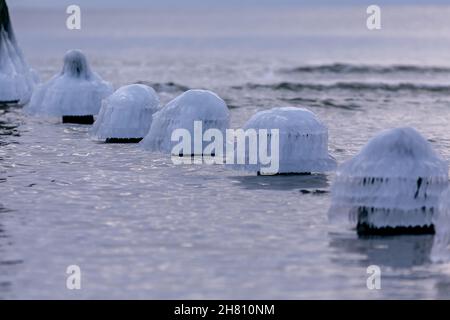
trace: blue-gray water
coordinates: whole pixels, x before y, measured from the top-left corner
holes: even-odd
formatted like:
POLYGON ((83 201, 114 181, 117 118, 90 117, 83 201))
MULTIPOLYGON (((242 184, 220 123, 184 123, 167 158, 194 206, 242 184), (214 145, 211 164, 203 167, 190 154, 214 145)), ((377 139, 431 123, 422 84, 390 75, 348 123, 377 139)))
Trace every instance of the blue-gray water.
MULTIPOLYGON (((2 108, 0 112, 0 298, 286 298, 450 298, 450 265, 430 263, 429 256, 433 239, 429 236, 359 239, 353 230, 343 230, 328 223, 329 191, 334 175, 260 177, 233 171, 220 166, 174 166, 168 157, 148 153, 133 145, 106 145, 90 141, 87 126, 66 125, 28 118, 17 108, 2 108), (66 267, 75 264, 82 269, 82 291, 66 290, 66 267), (382 290, 368 290, 366 268, 371 264, 380 265, 382 273, 382 290)), ((17 36, 27 58, 45 81, 60 69, 62 56, 67 49, 81 48, 88 54, 95 70, 117 87, 131 82, 144 81, 152 84, 166 102, 188 88, 207 88, 215 91, 226 100, 231 110, 232 127, 240 127, 254 112, 277 106, 309 106, 330 128, 330 152, 341 162, 354 154, 380 129, 409 125, 421 131, 444 157, 450 160, 450 21, 450 7, 383 7, 383 30, 370 32, 365 27, 365 7, 326 8, 276 7, 238 10, 231 7, 209 11, 163 8, 156 10, 132 10, 90 9, 83 12, 82 31, 65 30, 65 11, 18 9, 11 12, 17 36)))

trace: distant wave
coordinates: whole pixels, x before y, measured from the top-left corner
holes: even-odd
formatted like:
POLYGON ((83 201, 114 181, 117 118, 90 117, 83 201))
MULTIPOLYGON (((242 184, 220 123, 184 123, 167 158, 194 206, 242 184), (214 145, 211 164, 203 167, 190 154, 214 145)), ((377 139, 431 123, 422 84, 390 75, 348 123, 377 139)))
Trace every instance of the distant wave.
POLYGON ((361 108, 361 106, 353 102, 345 102, 345 103, 331 99, 311 99, 305 98, 298 97, 294 98, 288 98, 280 99, 288 103, 301 104, 307 105, 313 107, 317 107, 334 108, 348 110, 357 110, 361 108))
POLYGON ((315 65, 311 65, 301 66, 290 69, 283 69, 282 71, 289 73, 337 73, 335 74, 348 73, 380 74, 399 73, 450 73, 450 68, 445 67, 429 66, 403 65, 380 66, 378 65, 363 65, 340 63, 333 63, 335 64, 315 65))
POLYGON ((329 84, 309 83, 279 82, 281 83, 269 84, 261 84, 249 83, 243 86, 234 86, 233 88, 238 90, 241 89, 256 89, 263 88, 275 90, 287 90, 291 91, 312 90, 320 91, 333 89, 350 90, 370 90, 399 91, 407 91, 442 92, 450 92, 450 85, 433 85, 409 83, 384 83, 378 82, 374 83, 370 82, 338 82, 329 84))
POLYGON ((170 92, 168 93, 175 92, 183 92, 189 90, 189 87, 179 84, 173 82, 159 83, 154 83, 147 81, 139 81, 135 82, 138 84, 142 84, 147 85, 153 88, 155 91, 160 92, 170 92))

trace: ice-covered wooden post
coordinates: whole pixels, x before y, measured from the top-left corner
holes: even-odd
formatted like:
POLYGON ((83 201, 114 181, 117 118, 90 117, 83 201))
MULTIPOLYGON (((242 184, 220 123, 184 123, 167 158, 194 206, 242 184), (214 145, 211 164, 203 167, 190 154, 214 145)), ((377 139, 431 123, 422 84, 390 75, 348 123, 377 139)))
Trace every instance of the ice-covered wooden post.
POLYGON ((203 141, 203 134, 210 129, 218 129, 225 138, 227 128, 229 128, 230 117, 228 108, 225 102, 216 94, 207 90, 188 90, 170 102, 154 115, 152 124, 149 132, 141 143, 144 149, 159 152, 168 153, 172 153, 173 147, 179 143, 171 140, 173 132, 178 129, 184 129, 189 135, 191 139, 190 154, 176 154, 176 156, 202 156, 204 148, 207 143, 203 141), (200 132, 195 132, 195 123, 200 123, 201 127, 200 132), (199 142, 197 148, 195 145, 195 138, 199 142))
POLYGON ((21 50, 18 45, 14 34, 6 2, 4 0, 0 0, 0 104, 4 105, 13 104, 17 104, 24 105, 29 101, 34 87, 37 81, 37 75, 28 65, 25 60, 21 50))
POLYGON ((92 136, 97 139, 105 141, 107 143, 138 143, 148 132, 152 122, 152 115, 158 110, 160 102, 158 96, 153 88, 140 84, 134 84, 119 88, 115 93, 103 101, 102 107, 92 129, 92 136))
MULTIPOLYGON (((279 162, 278 174, 303 174, 320 173, 332 171, 336 168, 336 160, 328 153, 328 129, 318 118, 313 112, 304 108, 292 107, 282 107, 259 112, 250 118, 243 128, 244 132, 255 131, 258 137, 258 149, 262 147, 261 142, 261 138, 265 138, 269 146, 271 145, 271 131, 275 129, 279 131, 279 155, 271 154, 272 158, 277 157, 279 162), (261 137, 262 133, 268 135, 267 137, 261 137)), ((260 173, 263 166, 259 158, 260 150, 257 150, 258 159, 256 163, 252 163, 250 154, 251 150, 247 149, 245 157, 245 164, 240 164, 236 161, 234 168, 247 171, 260 173)), ((268 152, 272 153, 275 151, 271 150, 268 152)))
POLYGON ((373 138, 366 145, 356 156, 344 163, 338 168, 337 175, 332 187, 332 203, 328 214, 333 221, 348 220, 355 225, 359 234, 378 234, 382 235, 399 234, 432 234, 436 231, 432 220, 437 211, 439 197, 448 184, 448 164, 433 149, 430 143, 413 128, 405 127, 383 131, 373 138))
POLYGON ((101 79, 99 75, 92 71, 84 54, 79 50, 72 50, 67 52, 64 58, 64 65, 62 71, 47 82, 37 87, 33 94, 30 102, 25 109, 29 114, 52 117, 61 117, 64 124, 65 123, 93 124, 94 120, 94 116, 98 114, 103 100, 113 93, 113 89, 111 84, 101 79))

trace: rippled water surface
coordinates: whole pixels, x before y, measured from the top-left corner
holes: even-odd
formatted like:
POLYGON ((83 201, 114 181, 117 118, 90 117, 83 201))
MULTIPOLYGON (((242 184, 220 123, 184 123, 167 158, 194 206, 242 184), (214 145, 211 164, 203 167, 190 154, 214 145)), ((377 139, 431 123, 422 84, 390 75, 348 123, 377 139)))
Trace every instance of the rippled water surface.
MULTIPOLYGON (((18 106, 0 107, 0 298, 285 298, 450 298, 450 267, 445 264, 433 264, 428 260, 434 237, 421 236, 358 238, 354 231, 330 225, 327 218, 333 175, 261 177, 207 165, 175 166, 168 157, 143 151, 136 145, 107 145, 89 139, 89 126, 60 124, 56 121, 27 118, 18 106), (66 267, 75 264, 82 269, 82 291, 66 290, 66 267), (382 269, 382 290, 368 291, 366 268, 374 263, 382 269)), ((443 156, 450 160, 450 66, 443 57, 450 57, 448 7, 411 10, 422 33, 402 27, 401 20, 387 20, 385 31, 373 36, 358 24, 358 8, 339 11, 346 19, 334 28, 332 11, 261 11, 245 21, 245 13, 233 13, 234 24, 221 29, 216 24, 229 21, 218 13, 216 17, 175 14, 172 26, 166 21, 158 30, 154 27, 163 20, 163 13, 148 21, 138 14, 125 13, 120 16, 123 28, 108 34, 105 30, 114 23, 117 13, 91 13, 98 19, 94 29, 88 12, 85 33, 72 35, 54 28, 58 15, 52 11, 32 15, 22 8, 14 13, 17 34, 28 59, 45 81, 61 67, 60 56, 69 48, 80 47, 88 53, 96 70, 117 87, 126 83, 143 82, 151 84, 166 102, 188 88, 207 88, 215 91, 226 100, 231 110, 232 127, 238 128, 255 112, 277 106, 308 106, 328 125, 330 133, 330 152, 341 162, 352 156, 379 130, 396 126, 414 126, 426 136, 443 156), (41 30, 45 45, 38 41, 33 20, 45 19, 41 30), (436 20, 435 30, 425 28, 430 15, 436 20), (259 19, 266 22, 263 32, 257 29, 259 19), (315 12, 324 24, 315 25, 315 12), (123 30, 131 30, 134 37, 126 37, 123 30), (147 33, 137 27, 145 22, 147 33), (209 25, 210 33, 198 33, 209 25), (183 21, 191 27, 183 30, 183 21)), ((403 17, 397 9, 389 9, 386 16, 403 17)))

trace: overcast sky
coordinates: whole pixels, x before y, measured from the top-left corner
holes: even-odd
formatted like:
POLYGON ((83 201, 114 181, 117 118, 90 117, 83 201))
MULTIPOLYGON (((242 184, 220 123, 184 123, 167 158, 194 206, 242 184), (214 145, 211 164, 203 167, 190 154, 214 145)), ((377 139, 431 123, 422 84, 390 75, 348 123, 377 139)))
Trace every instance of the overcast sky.
POLYGON ((250 6, 273 5, 330 5, 334 6, 339 5, 348 5, 355 4, 362 5, 377 4, 381 5, 386 4, 446 4, 450 5, 450 0, 126 0, 59 0, 10 0, 8 1, 10 7, 26 7, 30 8, 41 7, 66 7, 71 4, 76 4, 87 7, 101 7, 105 6, 124 7, 153 7, 151 6, 162 7, 177 6, 181 7, 198 6, 232 6, 245 5, 250 6))

